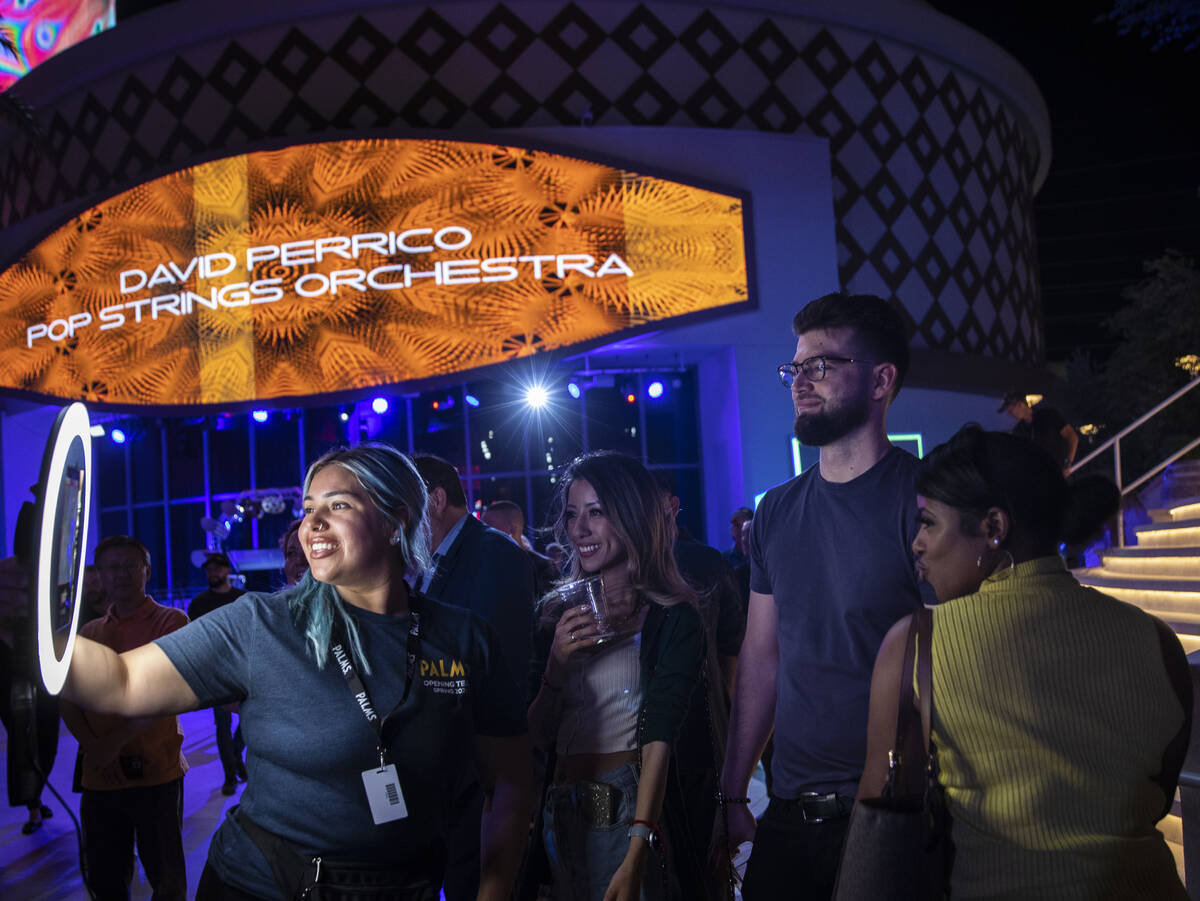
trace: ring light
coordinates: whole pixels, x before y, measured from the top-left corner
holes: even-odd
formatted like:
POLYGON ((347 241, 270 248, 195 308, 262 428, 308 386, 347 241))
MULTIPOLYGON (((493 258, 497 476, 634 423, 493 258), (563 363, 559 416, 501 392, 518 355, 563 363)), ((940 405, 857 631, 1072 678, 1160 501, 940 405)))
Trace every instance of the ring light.
POLYGON ((42 680, 49 694, 58 694, 65 683, 75 642, 83 589, 82 562, 88 538, 91 512, 91 494, 88 478, 92 465, 92 451, 89 419, 86 407, 81 403, 73 403, 60 413, 50 437, 43 460, 38 507, 37 559, 34 577, 38 657, 42 680), (55 651, 56 606, 64 600, 64 591, 69 594, 71 613, 68 637, 61 659, 55 651))

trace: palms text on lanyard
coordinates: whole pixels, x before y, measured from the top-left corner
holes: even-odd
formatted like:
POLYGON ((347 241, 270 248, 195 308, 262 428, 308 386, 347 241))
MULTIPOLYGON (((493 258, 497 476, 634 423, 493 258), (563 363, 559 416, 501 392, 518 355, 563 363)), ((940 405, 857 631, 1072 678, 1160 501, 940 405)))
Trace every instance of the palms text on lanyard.
POLYGON ((415 681, 417 660, 420 652, 420 615, 416 609, 411 609, 411 621, 406 644, 406 671, 404 691, 398 704, 382 721, 372 703, 366 688, 346 648, 347 644, 342 629, 338 627, 331 650, 352 695, 363 714, 376 733, 379 767, 362 771, 363 782, 374 821, 377 825, 407 817, 407 810, 395 766, 387 761, 388 750, 384 743, 383 730, 388 719, 405 704, 415 681))

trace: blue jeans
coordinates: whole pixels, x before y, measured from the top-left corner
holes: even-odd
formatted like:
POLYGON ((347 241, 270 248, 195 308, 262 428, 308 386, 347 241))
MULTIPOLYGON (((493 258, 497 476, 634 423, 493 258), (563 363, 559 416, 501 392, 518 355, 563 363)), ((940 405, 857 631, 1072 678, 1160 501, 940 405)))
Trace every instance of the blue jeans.
MULTIPOLYGON (((544 841, 553 881, 555 901, 602 901, 613 876, 625 858, 629 848, 628 828, 635 816, 638 784, 637 770, 633 764, 626 764, 599 775, 597 781, 612 786, 618 794, 619 802, 614 809, 611 825, 601 827, 593 826, 587 822, 579 787, 574 785, 552 785, 547 795, 544 817, 544 841)), ((658 853, 651 850, 648 856, 640 898, 644 901, 665 901, 663 861, 658 853)))

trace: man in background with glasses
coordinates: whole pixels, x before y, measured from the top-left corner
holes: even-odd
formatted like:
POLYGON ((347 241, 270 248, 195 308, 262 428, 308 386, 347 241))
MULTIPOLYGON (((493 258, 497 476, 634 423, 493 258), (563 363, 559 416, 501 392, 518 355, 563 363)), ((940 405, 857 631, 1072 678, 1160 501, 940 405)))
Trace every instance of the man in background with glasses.
MULTIPOLYGON (((83 758, 80 811, 88 887, 99 900, 129 898, 135 845, 156 901, 185 901, 187 888, 182 840, 182 780, 188 764, 181 751, 183 736, 176 716, 131 718, 82 711, 65 700, 61 702, 63 719, 79 743, 83 758)), ((182 610, 159 605, 145 593, 150 571, 150 551, 136 537, 120 535, 107 537, 96 546, 94 557, 109 606, 106 613, 80 629, 78 634, 124 653, 184 626, 189 620, 182 610)))
POLYGON ((889 627, 922 604, 910 548, 916 529, 915 457, 889 444, 885 416, 906 375, 909 357, 904 322, 886 301, 874 296, 830 294, 808 303, 795 317, 796 349, 792 361, 778 367, 778 376, 792 397, 795 436, 803 443, 821 448, 819 465, 766 493, 751 524, 751 587, 747 629, 738 670, 721 789, 728 822, 728 847, 754 840, 743 888, 744 900, 830 898, 865 755, 870 680, 876 654, 889 627), (772 799, 757 829, 746 800, 749 780, 773 729, 772 799))

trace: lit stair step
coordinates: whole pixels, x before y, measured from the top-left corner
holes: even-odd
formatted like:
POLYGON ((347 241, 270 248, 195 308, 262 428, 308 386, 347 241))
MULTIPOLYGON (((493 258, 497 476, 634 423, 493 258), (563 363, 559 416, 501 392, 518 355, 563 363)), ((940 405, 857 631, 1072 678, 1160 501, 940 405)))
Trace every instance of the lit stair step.
POLYGON ((1183 547, 1200 545, 1200 518, 1177 520, 1145 524, 1135 527, 1138 547, 1183 547))
POLYGON ((1097 576, 1098 570, 1074 570, 1074 574, 1082 584, 1091 586, 1119 600, 1133 604, 1164 621, 1177 635, 1186 654, 1200 649, 1200 592, 1192 591, 1175 592, 1146 589, 1143 584, 1152 580, 1116 579, 1097 576))
POLYGON ((1172 813, 1163 818, 1157 825, 1158 830, 1162 833, 1174 858, 1179 876, 1181 881, 1185 881, 1183 850, 1182 821, 1179 815, 1172 813))
POLYGON ((1074 574, 1080 582, 1103 590, 1118 589, 1143 592, 1154 595, 1179 595, 1188 599, 1200 614, 1200 575, 1193 577, 1159 577, 1145 574, 1131 575, 1111 572, 1104 567, 1077 570, 1074 574))
POLYGON ((1153 509, 1148 511, 1153 522, 1174 522, 1195 519, 1200 519, 1200 497, 1176 500, 1169 508, 1153 509))
POLYGON ((1114 576, 1178 579, 1200 578, 1200 547, 1191 546, 1171 547, 1138 547, 1108 549, 1101 553, 1102 565, 1098 570, 1114 576))

